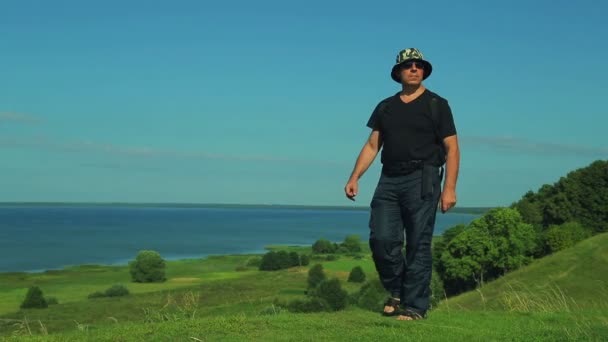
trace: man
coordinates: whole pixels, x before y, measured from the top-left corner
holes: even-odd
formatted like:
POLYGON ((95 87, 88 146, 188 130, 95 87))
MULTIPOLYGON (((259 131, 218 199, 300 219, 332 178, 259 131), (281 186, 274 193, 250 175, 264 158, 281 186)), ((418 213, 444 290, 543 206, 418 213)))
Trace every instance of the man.
POLYGON ((373 130, 358 157, 353 171, 345 187, 346 196, 353 201, 358 191, 358 181, 371 164, 382 147, 382 172, 371 203, 369 244, 380 279, 390 295, 384 307, 384 315, 396 315, 398 320, 414 320, 426 318, 429 302, 432 267, 431 246, 437 207, 439 203, 443 214, 456 204, 456 185, 460 158, 455 126, 450 108, 447 101, 424 87, 422 81, 432 74, 432 66, 418 49, 409 48, 399 52, 396 63, 391 72, 392 79, 401 84, 402 90, 394 95, 381 101, 374 110, 367 124, 373 130), (445 182, 441 190, 444 163, 446 167, 445 182), (406 243, 405 259, 402 251, 404 239, 406 243))

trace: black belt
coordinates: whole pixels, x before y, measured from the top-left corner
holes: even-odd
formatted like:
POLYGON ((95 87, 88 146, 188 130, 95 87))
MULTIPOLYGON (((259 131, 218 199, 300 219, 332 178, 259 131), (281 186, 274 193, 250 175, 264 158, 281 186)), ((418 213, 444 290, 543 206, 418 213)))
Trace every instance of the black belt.
POLYGON ((424 164, 424 160, 409 160, 411 161, 397 162, 392 162, 383 164, 382 172, 388 176, 400 176, 409 174, 415 171, 423 168, 424 164))

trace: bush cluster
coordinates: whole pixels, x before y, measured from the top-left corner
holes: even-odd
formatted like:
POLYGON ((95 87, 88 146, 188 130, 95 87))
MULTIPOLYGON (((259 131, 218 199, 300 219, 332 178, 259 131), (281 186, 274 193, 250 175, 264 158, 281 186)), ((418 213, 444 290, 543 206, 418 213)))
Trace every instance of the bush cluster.
POLYGON ((296 252, 278 251, 270 251, 265 254, 262 258, 259 266, 259 270, 266 271, 271 271, 285 269, 292 267, 299 266, 304 266, 308 265, 310 260, 308 256, 303 254, 301 255, 296 252))
POLYGON ((290 302, 286 305, 289 310, 293 312, 308 312, 331 311, 336 311, 344 309, 349 302, 348 294, 341 286, 340 282, 337 278, 327 279, 321 264, 316 264, 309 270, 308 277, 308 283, 307 298, 303 300, 299 299, 290 302))
POLYGON ((117 297, 126 296, 130 294, 129 290, 124 286, 120 284, 116 284, 102 292, 95 292, 88 295, 88 299, 107 297, 117 297))
POLYGON ((361 244, 361 238, 357 235, 348 235, 342 243, 333 243, 326 239, 322 238, 318 240, 313 244, 312 248, 313 254, 331 254, 333 253, 350 254, 358 253, 362 251, 361 244))

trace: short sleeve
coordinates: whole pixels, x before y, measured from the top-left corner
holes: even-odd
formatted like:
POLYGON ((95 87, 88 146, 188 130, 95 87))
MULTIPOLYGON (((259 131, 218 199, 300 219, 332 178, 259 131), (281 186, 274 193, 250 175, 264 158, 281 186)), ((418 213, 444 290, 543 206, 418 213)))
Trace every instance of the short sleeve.
POLYGON ((446 99, 440 102, 440 113, 439 132, 440 138, 443 139, 447 137, 452 136, 457 134, 451 109, 446 99))
POLYGON ((387 99, 385 99, 378 104, 373 111, 367 123, 367 127, 371 128, 373 130, 380 130, 382 126, 381 118, 387 104, 387 99))

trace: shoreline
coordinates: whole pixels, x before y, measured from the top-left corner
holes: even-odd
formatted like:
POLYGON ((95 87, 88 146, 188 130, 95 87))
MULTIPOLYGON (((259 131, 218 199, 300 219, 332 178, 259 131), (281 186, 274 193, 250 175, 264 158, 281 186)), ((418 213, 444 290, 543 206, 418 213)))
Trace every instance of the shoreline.
MULTIPOLYGON (((0 208, 5 207, 111 207, 134 208, 181 208, 185 209, 192 208, 200 208, 219 209, 223 208, 232 209, 291 209, 326 210, 340 210, 369 211, 369 205, 348 206, 344 205, 314 205, 282 204, 249 204, 227 203, 183 203, 177 202, 173 203, 169 202, 143 202, 139 203, 135 202, 40 202, 0 202, 0 208)), ((495 207, 457 207, 450 210, 450 213, 459 214, 482 214, 495 207)))

